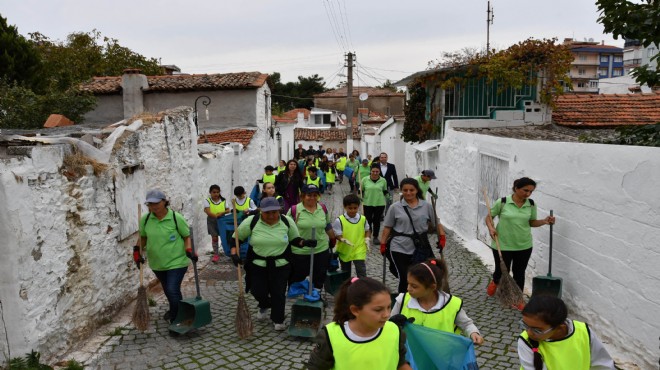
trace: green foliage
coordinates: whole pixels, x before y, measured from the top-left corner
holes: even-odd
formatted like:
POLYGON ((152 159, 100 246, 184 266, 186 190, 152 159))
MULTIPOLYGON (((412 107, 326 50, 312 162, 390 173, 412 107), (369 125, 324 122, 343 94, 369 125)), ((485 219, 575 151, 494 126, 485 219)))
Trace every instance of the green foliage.
POLYGON ((615 129, 617 136, 616 138, 603 140, 586 135, 581 135, 579 139, 583 142, 610 144, 628 145, 645 146, 660 147, 660 123, 648 125, 622 126, 615 129))
POLYGON ((120 327, 115 327, 114 330, 106 332, 105 335, 108 336, 121 336, 122 334, 122 328, 120 327))
POLYGON ((5 18, 0 15, 0 76, 4 77, 11 82, 17 82, 27 87, 31 87, 38 84, 37 72, 40 70, 41 62, 38 54, 29 41, 19 34, 15 26, 8 26, 5 18))
POLYGON ((426 101, 426 91, 422 84, 418 82, 408 86, 409 98, 404 109, 405 119, 403 130, 401 136, 405 142, 422 142, 428 139, 432 131, 432 125, 425 119, 426 101))
POLYGON ((71 359, 73 360, 69 360, 66 365, 62 370, 84 370, 84 366, 75 360, 71 359))
POLYGON ((313 95, 327 91, 323 78, 316 74, 306 77, 298 76, 298 82, 293 82, 281 83, 281 76, 279 72, 275 72, 269 75, 267 82, 272 94, 272 102, 271 102, 273 113, 287 111, 296 108, 304 108, 311 109, 313 106, 313 95))
MULTIPOLYGON (((599 22, 603 24, 605 33, 612 33, 615 39, 622 37, 626 39, 638 40, 646 47, 660 44, 660 32, 658 32, 658 26, 660 23, 660 2, 656 0, 644 0, 633 2, 625 0, 597 0, 596 4, 600 13, 599 22)), ((658 62, 655 69, 651 69, 646 66, 635 68, 632 73, 636 80, 641 85, 646 84, 651 87, 660 86, 660 53, 650 59, 658 62)))
POLYGON ((40 352, 30 351, 32 352, 27 354, 23 357, 18 357, 10 359, 9 365, 6 370, 52 370, 53 368, 47 365, 40 363, 40 352))
POLYGON ((380 86, 376 86, 379 88, 385 89, 389 90, 393 92, 397 92, 398 91, 397 87, 393 84, 393 82, 388 79, 380 86))

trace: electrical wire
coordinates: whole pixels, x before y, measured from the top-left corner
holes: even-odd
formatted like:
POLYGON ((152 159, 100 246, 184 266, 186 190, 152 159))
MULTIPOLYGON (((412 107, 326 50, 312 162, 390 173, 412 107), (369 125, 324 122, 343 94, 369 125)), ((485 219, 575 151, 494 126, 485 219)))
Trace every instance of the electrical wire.
POLYGON ((343 48, 343 47, 339 37, 336 31, 328 7, 329 4, 326 4, 325 0, 322 0, 326 14, 330 23, 331 29, 334 37, 339 47, 340 51, 344 52, 347 49, 343 48))

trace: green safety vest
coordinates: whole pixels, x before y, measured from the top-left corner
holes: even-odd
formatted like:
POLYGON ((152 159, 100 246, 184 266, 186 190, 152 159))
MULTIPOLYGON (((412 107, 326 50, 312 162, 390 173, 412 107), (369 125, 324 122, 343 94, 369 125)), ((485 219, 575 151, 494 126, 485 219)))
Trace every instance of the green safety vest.
POLYGON ((277 169, 278 174, 283 173, 285 171, 286 167, 287 166, 278 166, 277 169))
POLYGON ((338 171, 344 171, 345 167, 346 167, 347 159, 346 157, 341 157, 337 160, 336 167, 338 171))
POLYGON ((214 214, 221 213, 225 212, 226 208, 226 200, 223 200, 219 203, 214 203, 211 198, 207 198, 208 201, 210 206, 209 205, 210 212, 214 214))
POLYGON ((346 262, 356 260, 366 260, 366 251, 367 253, 365 238, 365 229, 366 217, 362 215, 360 216, 360 220, 355 224, 348 220, 344 215, 340 215, 339 218, 342 229, 342 238, 343 238, 351 242, 354 246, 351 246, 338 240, 336 245, 336 249, 342 262, 346 262))
POLYGON ((328 172, 325 172, 326 176, 326 183, 334 183, 335 181, 335 172, 333 168, 331 167, 330 166, 328 172))
MULTIPOLYGON (((563 339, 554 341, 539 341, 538 352, 542 355, 544 364, 548 370, 559 370, 563 369, 584 370, 589 370, 591 366, 590 357, 591 353, 589 328, 587 324, 579 321, 573 320, 574 332, 569 336, 563 339)), ((520 336, 529 347, 532 348, 527 331, 523 331, 520 336)))
POLYGON ((269 175, 265 174, 262 176, 262 180, 264 184, 267 183, 275 183, 276 175, 274 174, 269 175))
POLYGON ((317 179, 312 180, 308 174, 306 181, 306 184, 309 185, 313 184, 319 188, 319 190, 321 186, 320 183, 320 177, 315 178, 317 179))
POLYGON ((399 358, 399 343, 400 329, 393 323, 388 320, 375 338, 366 342, 356 343, 347 338, 343 326, 333 322, 325 326, 327 332, 329 341, 333 352, 334 361, 334 365, 332 369, 339 370, 372 369, 394 370, 397 369, 399 358))
POLYGON ((415 318, 414 324, 419 325, 446 332, 457 334, 461 334, 460 330, 455 324, 455 320, 458 313, 462 307, 462 301, 460 298, 450 295, 449 299, 442 308, 433 312, 424 312, 414 309, 407 308, 411 298, 409 294, 405 293, 401 308, 401 314, 402 314, 409 318, 411 317, 415 318))
POLYGON ((241 206, 237 201, 235 207, 237 211, 244 211, 248 210, 250 205, 251 199, 248 197, 247 196, 245 201, 241 206))

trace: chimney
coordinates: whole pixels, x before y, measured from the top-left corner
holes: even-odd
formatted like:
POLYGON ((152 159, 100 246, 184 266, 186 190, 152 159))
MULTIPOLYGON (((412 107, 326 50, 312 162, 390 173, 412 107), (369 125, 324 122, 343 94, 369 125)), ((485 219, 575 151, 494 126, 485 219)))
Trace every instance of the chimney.
POLYGON ((601 45, 605 45, 604 42, 604 40, 602 40, 601 43, 601 45))
POLYGON ((146 76, 142 74, 139 69, 124 69, 122 77, 122 95, 123 103, 124 119, 128 119, 136 115, 141 114, 144 110, 143 90, 148 90, 148 82, 146 76))

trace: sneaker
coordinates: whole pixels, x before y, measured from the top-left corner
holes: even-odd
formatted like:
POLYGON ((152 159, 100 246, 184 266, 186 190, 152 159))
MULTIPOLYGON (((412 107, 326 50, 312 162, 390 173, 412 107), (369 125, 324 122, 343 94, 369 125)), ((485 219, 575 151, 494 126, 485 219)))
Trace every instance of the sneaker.
POLYGON ((218 263, 219 259, 219 255, 217 254, 215 254, 212 258, 212 262, 214 263, 218 263))
POLYGON ((487 287, 487 295, 489 296, 493 296, 496 292, 497 288, 497 284, 492 280, 491 280, 487 287))
POLYGON ((265 320, 269 319, 269 317, 268 308, 260 308, 258 313, 257 318, 259 320, 265 320))
POLYGON ((283 323, 275 323, 274 326, 274 330, 278 331, 282 331, 286 330, 287 326, 283 323))

